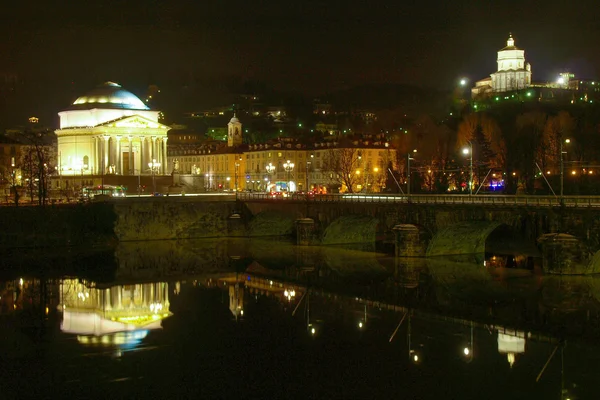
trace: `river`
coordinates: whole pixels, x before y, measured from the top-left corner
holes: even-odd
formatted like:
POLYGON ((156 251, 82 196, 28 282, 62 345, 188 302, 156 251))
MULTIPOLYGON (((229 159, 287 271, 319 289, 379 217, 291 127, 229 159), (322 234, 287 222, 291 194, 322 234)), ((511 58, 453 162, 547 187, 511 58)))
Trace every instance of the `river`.
POLYGON ((598 399, 600 371, 600 278, 544 276, 535 256, 497 253, 471 257, 432 259, 396 259, 384 253, 337 247, 298 247, 286 242, 239 239, 127 243, 99 251, 55 251, 54 255, 14 253, 3 260, 0 278, 0 398, 329 398, 494 399, 598 399))

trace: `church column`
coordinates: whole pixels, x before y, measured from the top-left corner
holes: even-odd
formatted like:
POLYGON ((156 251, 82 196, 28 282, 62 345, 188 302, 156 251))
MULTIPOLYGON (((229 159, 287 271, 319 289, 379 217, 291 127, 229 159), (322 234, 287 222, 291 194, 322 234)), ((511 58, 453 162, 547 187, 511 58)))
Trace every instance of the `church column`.
POLYGON ((107 168, 109 165, 110 158, 109 160, 110 145, 109 142, 110 136, 106 135, 104 137, 105 142, 104 145, 104 157, 103 174, 106 173, 107 168))
POLYGON ((145 169, 145 147, 144 145, 145 141, 145 137, 143 136, 139 136, 140 144, 140 153, 139 157, 140 159, 140 163, 139 167, 140 169, 139 174, 141 175, 145 169))
POLYGON ((95 172, 97 174, 98 168, 97 170, 98 156, 98 152, 97 137, 93 135, 92 139, 93 141, 92 158, 90 161, 90 165, 92 176, 95 172))
POLYGON ((164 285, 165 286, 164 291, 165 289, 164 295, 165 293, 164 302, 164 307, 163 307, 166 311, 170 308, 169 297, 169 286, 167 282, 165 282, 164 285))
POLYGON ((168 161, 167 154, 167 139, 169 139, 165 136, 162 140, 163 144, 162 154, 163 162, 163 174, 167 175, 166 174, 168 173, 168 169, 167 165, 168 161))
POLYGON ((151 140, 152 140, 151 158, 151 160, 153 163, 155 159, 156 161, 156 136, 152 136, 151 140))
POLYGON ((104 306, 105 310, 111 310, 112 308, 111 293, 110 288, 106 288, 104 292, 104 301, 105 299, 104 306))
POLYGON ((134 175, 135 168, 133 160, 133 151, 132 142, 133 136, 129 134, 128 139, 128 144, 129 148, 128 153, 128 168, 127 175, 134 175))
POLYGON ((101 137, 97 136, 95 138, 95 146, 96 150, 95 155, 96 155, 95 166, 95 174, 98 175, 101 173, 102 154, 101 153, 102 145, 101 141, 101 137))
POLYGON ((117 134, 116 139, 116 157, 115 174, 122 174, 122 164, 121 166, 122 159, 121 140, 122 136, 117 134))

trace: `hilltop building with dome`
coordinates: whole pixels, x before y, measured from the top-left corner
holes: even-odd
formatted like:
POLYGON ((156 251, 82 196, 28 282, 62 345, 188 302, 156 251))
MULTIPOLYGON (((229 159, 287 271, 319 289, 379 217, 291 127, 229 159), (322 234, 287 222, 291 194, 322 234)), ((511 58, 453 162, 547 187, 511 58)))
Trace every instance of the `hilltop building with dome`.
POLYGON ((516 47, 514 39, 510 33, 506 46, 497 52, 497 71, 493 73, 487 78, 477 81, 475 85, 472 89, 472 96, 474 98, 483 94, 504 92, 524 89, 530 86, 532 73, 530 63, 526 62, 525 57, 525 51, 516 47))
POLYGON ((512 33, 507 40, 506 46, 497 52, 497 71, 491 74, 487 78, 477 81, 470 91, 474 109, 481 110, 506 101, 528 102, 532 101, 547 102, 558 102, 566 104, 593 103, 600 100, 600 82, 595 80, 576 78, 574 74, 567 71, 559 73, 554 80, 532 82, 532 69, 530 64, 526 62, 524 50, 516 47, 512 33))
POLYGON ((86 175, 95 176, 107 174, 120 175, 139 175, 164 174, 170 169, 167 164, 167 133, 170 128, 159 122, 159 111, 151 110, 141 99, 114 82, 106 82, 88 93, 76 99, 70 107, 58 113, 60 120, 60 128, 56 132, 58 145, 57 162, 61 175, 86 175))

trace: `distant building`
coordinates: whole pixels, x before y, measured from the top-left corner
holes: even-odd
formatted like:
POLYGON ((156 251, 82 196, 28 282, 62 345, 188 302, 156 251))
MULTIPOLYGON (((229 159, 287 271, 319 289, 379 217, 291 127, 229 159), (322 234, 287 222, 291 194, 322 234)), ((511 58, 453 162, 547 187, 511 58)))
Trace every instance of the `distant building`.
MULTIPOLYGON (((300 143, 294 139, 282 137, 266 143, 243 145, 242 124, 234 114, 228 125, 227 141, 207 140, 193 148, 189 147, 170 148, 169 165, 178 165, 180 173, 198 177, 204 191, 235 191, 246 190, 267 192, 315 190, 324 193, 329 191, 334 180, 334 172, 325 170, 324 160, 329 152, 336 149, 352 149, 359 157, 358 172, 366 175, 366 180, 360 190, 381 191, 382 180, 386 175, 386 169, 390 161, 396 165, 393 149, 382 139, 351 140, 345 139, 343 143, 332 140, 312 144, 300 143)), ((193 182, 197 186, 199 180, 182 177, 181 182, 193 182)))
POLYGON ((475 109, 483 109, 495 103, 501 103, 505 101, 533 101, 571 103, 591 103, 600 100, 600 82, 593 80, 585 80, 576 78, 574 74, 569 72, 561 72, 554 81, 546 82, 532 81, 531 65, 525 61, 525 52, 515 46, 514 38, 510 35, 507 41, 507 46, 498 51, 497 60, 498 70, 490 75, 490 77, 477 81, 471 91, 475 109), (486 105, 486 100, 491 103, 486 105))
POLYGON ((517 48, 513 37, 510 34, 507 42, 507 46, 499 50, 497 54, 497 71, 493 73, 489 77, 476 82, 475 87, 472 88, 472 94, 473 98, 485 94, 498 93, 524 89, 530 86, 532 73, 530 64, 526 62, 524 50, 517 48))

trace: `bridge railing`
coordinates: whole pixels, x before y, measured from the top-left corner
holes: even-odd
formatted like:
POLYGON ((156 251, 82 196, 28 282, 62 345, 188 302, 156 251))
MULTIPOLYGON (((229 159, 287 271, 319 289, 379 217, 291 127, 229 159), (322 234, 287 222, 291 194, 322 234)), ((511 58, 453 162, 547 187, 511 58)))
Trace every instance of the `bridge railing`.
POLYGON ((318 195, 292 194, 285 196, 280 194, 274 195, 267 193, 257 193, 239 192, 237 196, 238 200, 255 201, 297 201, 320 202, 382 203, 405 203, 449 205, 472 204, 512 206, 557 207, 563 205, 567 207, 600 207, 600 196, 566 196, 562 198, 555 196, 491 195, 429 195, 425 194, 407 195, 365 194, 326 194, 318 195))

